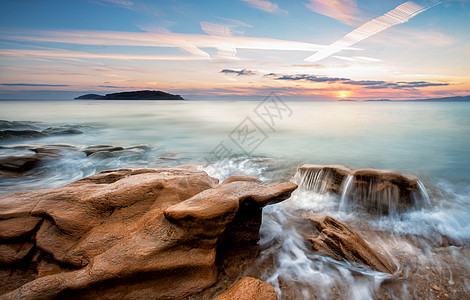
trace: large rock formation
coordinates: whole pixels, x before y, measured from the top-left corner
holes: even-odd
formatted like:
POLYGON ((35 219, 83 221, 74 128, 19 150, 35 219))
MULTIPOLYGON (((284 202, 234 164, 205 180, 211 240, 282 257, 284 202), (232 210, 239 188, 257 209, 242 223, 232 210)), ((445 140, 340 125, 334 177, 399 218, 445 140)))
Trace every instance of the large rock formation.
MULTIPOLYGON (((262 184, 254 177, 231 177, 218 186, 217 180, 208 176, 205 172, 189 168, 170 168, 166 169, 125 169, 103 172, 53 190, 16 193, 0 197, 0 263, 9 267, 20 263, 36 267, 37 278, 4 295, 5 299, 31 299, 61 297, 89 297, 105 299, 126 298, 179 298, 201 290, 213 284, 217 276, 216 256, 220 247, 229 248, 239 243, 250 243, 257 239, 262 207, 288 198, 297 185, 292 183, 262 184), (246 222, 247 216, 257 216, 254 221, 246 222)), ((6 277, 3 285, 12 286, 6 277)))
POLYGON ((222 294, 212 300, 231 300, 235 299, 240 300, 251 300, 255 299, 270 300, 277 300, 277 296, 275 291, 273 287, 268 283, 261 280, 250 277, 244 277, 235 284, 228 290, 222 294))
POLYGON ((327 216, 321 219, 310 219, 314 224, 318 231, 318 235, 309 238, 313 249, 322 253, 330 256, 337 260, 346 260, 351 262, 365 265, 377 271, 393 274, 397 268, 395 264, 385 254, 381 255, 374 251, 359 235, 342 223, 331 217, 327 216))

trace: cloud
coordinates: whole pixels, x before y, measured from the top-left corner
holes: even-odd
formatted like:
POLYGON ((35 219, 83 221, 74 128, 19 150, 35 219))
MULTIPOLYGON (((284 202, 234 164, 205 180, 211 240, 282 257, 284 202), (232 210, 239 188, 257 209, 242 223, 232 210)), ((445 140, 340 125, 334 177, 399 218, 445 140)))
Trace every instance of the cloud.
POLYGON ((346 78, 342 78, 324 77, 305 74, 289 75, 279 75, 274 73, 270 73, 265 75, 265 77, 275 77, 276 80, 290 80, 294 81, 303 80, 311 82, 339 82, 343 81, 350 80, 346 78))
POLYGON ((312 11, 316 13, 324 15, 338 20, 344 23, 351 25, 355 25, 358 20, 356 16, 359 11, 356 4, 355 0, 310 0, 309 3, 305 3, 305 6, 312 11))
MULTIPOLYGON (((91 31, 80 31, 76 30, 64 31, 24 30, 0 30, 0 39, 18 41, 50 42, 70 44, 89 45, 145 47, 175 47, 191 54, 191 56, 165 55, 151 55, 141 56, 133 54, 97 54, 75 51, 63 51, 61 55, 73 58, 72 53, 76 53, 78 57, 112 58, 119 59, 160 59, 177 60, 200 59, 210 59, 209 54, 200 48, 214 48, 228 57, 228 52, 233 53, 234 49, 277 50, 300 51, 319 51, 328 46, 308 43, 267 38, 236 36, 221 36, 201 34, 190 34, 163 32, 162 33, 148 32, 91 31)), ((47 56, 53 58, 56 53, 52 51, 42 51, 40 57, 47 56)), ((16 50, 4 49, 0 54, 12 56, 16 50)), ((347 48, 347 50, 357 50, 357 48, 347 48)), ((28 55, 34 53, 28 51, 28 55)))
POLYGON ((0 83, 0 86, 19 86, 36 87, 66 87, 70 85, 65 85, 47 84, 38 84, 20 83, 0 83))
POLYGON ((134 1, 126 0, 90 0, 91 2, 99 5, 108 6, 115 6, 135 11, 143 14, 150 15, 160 15, 160 11, 152 4, 148 4, 141 0, 132 0, 134 1))
POLYGON ((378 33, 392 26, 407 22, 416 15, 440 3, 440 0, 419 0, 415 1, 409 1, 400 5, 382 16, 372 20, 366 23, 349 33, 339 40, 333 43, 329 46, 309 57, 304 60, 306 61, 313 62, 317 62, 338 52, 378 33))
POLYGON ((284 14, 288 14, 287 10, 280 9, 277 4, 271 3, 270 1, 264 0, 241 0, 244 2, 253 7, 269 13, 281 15, 284 14))
POLYGON ((284 75, 280 74, 273 73, 269 73, 264 75, 264 77, 270 77, 276 80, 304 81, 320 83, 337 83, 341 84, 361 86, 368 89, 408 89, 428 87, 435 86, 446 86, 450 84, 446 83, 436 83, 424 81, 415 81, 407 82, 403 81, 395 82, 380 81, 370 80, 352 80, 348 78, 342 78, 330 77, 318 76, 307 74, 284 75))
POLYGON ((241 76, 244 75, 249 76, 256 75, 257 72, 252 70, 244 69, 240 70, 224 69, 220 72, 222 73, 229 74, 237 74, 237 76, 241 76))
POLYGON ((113 4, 118 6, 125 7, 131 6, 135 4, 131 1, 125 0, 101 0, 98 2, 105 2, 113 4))
POLYGON ((252 26, 241 21, 225 18, 218 18, 228 22, 228 24, 224 24, 202 21, 204 22, 200 22, 201 29, 206 33, 210 35, 222 36, 229 37, 227 36, 231 36, 235 33, 237 34, 241 34, 244 32, 240 31, 235 31, 234 29, 238 27, 252 27, 252 26))

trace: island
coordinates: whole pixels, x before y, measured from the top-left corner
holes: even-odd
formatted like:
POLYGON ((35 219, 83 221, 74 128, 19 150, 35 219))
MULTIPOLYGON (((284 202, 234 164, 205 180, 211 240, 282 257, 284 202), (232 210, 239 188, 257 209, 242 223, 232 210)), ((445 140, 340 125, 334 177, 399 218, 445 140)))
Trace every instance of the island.
POLYGON ((175 95, 161 91, 141 90, 143 91, 136 91, 113 93, 104 95, 92 94, 88 94, 84 95, 74 98, 76 100, 185 100, 179 95, 175 95))

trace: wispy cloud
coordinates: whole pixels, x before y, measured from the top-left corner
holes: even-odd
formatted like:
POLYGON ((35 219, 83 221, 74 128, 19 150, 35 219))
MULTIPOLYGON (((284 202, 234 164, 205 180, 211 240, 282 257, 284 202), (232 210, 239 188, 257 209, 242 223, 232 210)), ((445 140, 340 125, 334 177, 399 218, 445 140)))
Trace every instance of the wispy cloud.
POLYGON ((200 23, 201 29, 206 33, 210 35, 223 36, 227 37, 228 36, 233 36, 233 34, 242 34, 243 32, 239 30, 235 30, 235 28, 242 27, 253 27, 250 25, 245 23, 238 20, 229 19, 225 18, 218 18, 225 21, 225 24, 209 22, 204 21, 200 23))
POLYGON ((132 1, 126 0, 100 0, 97 2, 106 3, 110 3, 116 5, 125 7, 132 6, 134 3, 132 1))
POLYGON ((70 85, 47 84, 40 84, 22 83, 0 83, 0 86, 14 86, 31 87, 66 87, 70 85))
POLYGON ((266 0, 241 0, 244 2, 253 7, 269 13, 282 15, 283 14, 288 14, 288 12, 287 11, 282 9, 276 4, 266 0))
POLYGON ((220 72, 222 73, 229 74, 236 74, 238 76, 246 75, 251 76, 251 75, 255 75, 258 73, 255 71, 246 69, 238 70, 228 69, 224 69, 220 72))
MULTIPOLYGON (((76 58, 94 57, 99 58, 132 59, 154 59, 158 60, 165 59, 171 60, 210 59, 209 54, 200 48, 215 48, 221 53, 232 52, 236 49, 277 50, 300 51, 318 51, 326 47, 325 45, 267 38, 236 36, 223 36, 199 34, 188 34, 164 32, 165 33, 143 32, 95 31, 44 31, 36 30, 20 31, 0 31, 0 39, 18 41, 52 42, 85 45, 123 46, 144 47, 175 47, 191 54, 191 56, 166 55, 102 54, 96 54, 74 51, 62 51, 59 56, 71 58, 76 54, 76 58)), ((28 50, 16 54, 26 56, 26 51, 37 54, 42 57, 54 57, 55 51, 32 52, 28 50)), ((11 49, 4 49, 0 53, 4 55, 16 55, 11 49)), ((348 48, 345 50, 358 50, 355 48, 348 48)))
POLYGON ((343 37, 326 48, 305 59, 305 61, 313 62, 317 62, 338 52, 378 33, 392 26, 407 22, 416 15, 440 3, 440 0, 418 0, 416 1, 409 1, 400 5, 382 16, 372 20, 364 24, 343 37))
POLYGON ((342 22, 350 25, 354 25, 358 22, 357 16, 359 12, 355 0, 310 0, 309 3, 305 3, 305 6, 312 11, 316 13, 324 15, 338 20, 342 22))
POLYGON ((131 10, 147 15, 160 15, 160 11, 153 5, 152 4, 148 4, 141 0, 132 0, 134 1, 126 0, 89 0, 92 2, 99 5, 108 6, 114 6, 131 10))
POLYGON ((450 83, 438 83, 423 81, 415 81, 405 82, 407 81, 392 82, 372 80, 352 80, 348 78, 327 77, 323 76, 318 76, 307 74, 284 75, 280 74, 273 73, 269 73, 264 75, 264 77, 270 77, 276 80, 303 81, 321 83, 336 83, 350 85, 361 86, 365 88, 372 89, 407 89, 428 87, 437 86, 446 86, 450 83))

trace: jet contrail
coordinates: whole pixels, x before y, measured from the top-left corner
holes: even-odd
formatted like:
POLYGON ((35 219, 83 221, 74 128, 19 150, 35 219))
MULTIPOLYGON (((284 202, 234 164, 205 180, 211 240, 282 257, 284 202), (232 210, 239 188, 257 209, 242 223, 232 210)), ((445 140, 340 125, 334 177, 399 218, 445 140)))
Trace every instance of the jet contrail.
POLYGON ((353 45, 390 27, 399 24, 404 23, 416 15, 442 2, 438 0, 419 0, 417 1, 409 1, 402 4, 385 14, 362 25, 334 43, 305 59, 305 61, 313 62, 317 62, 327 57, 353 45))

